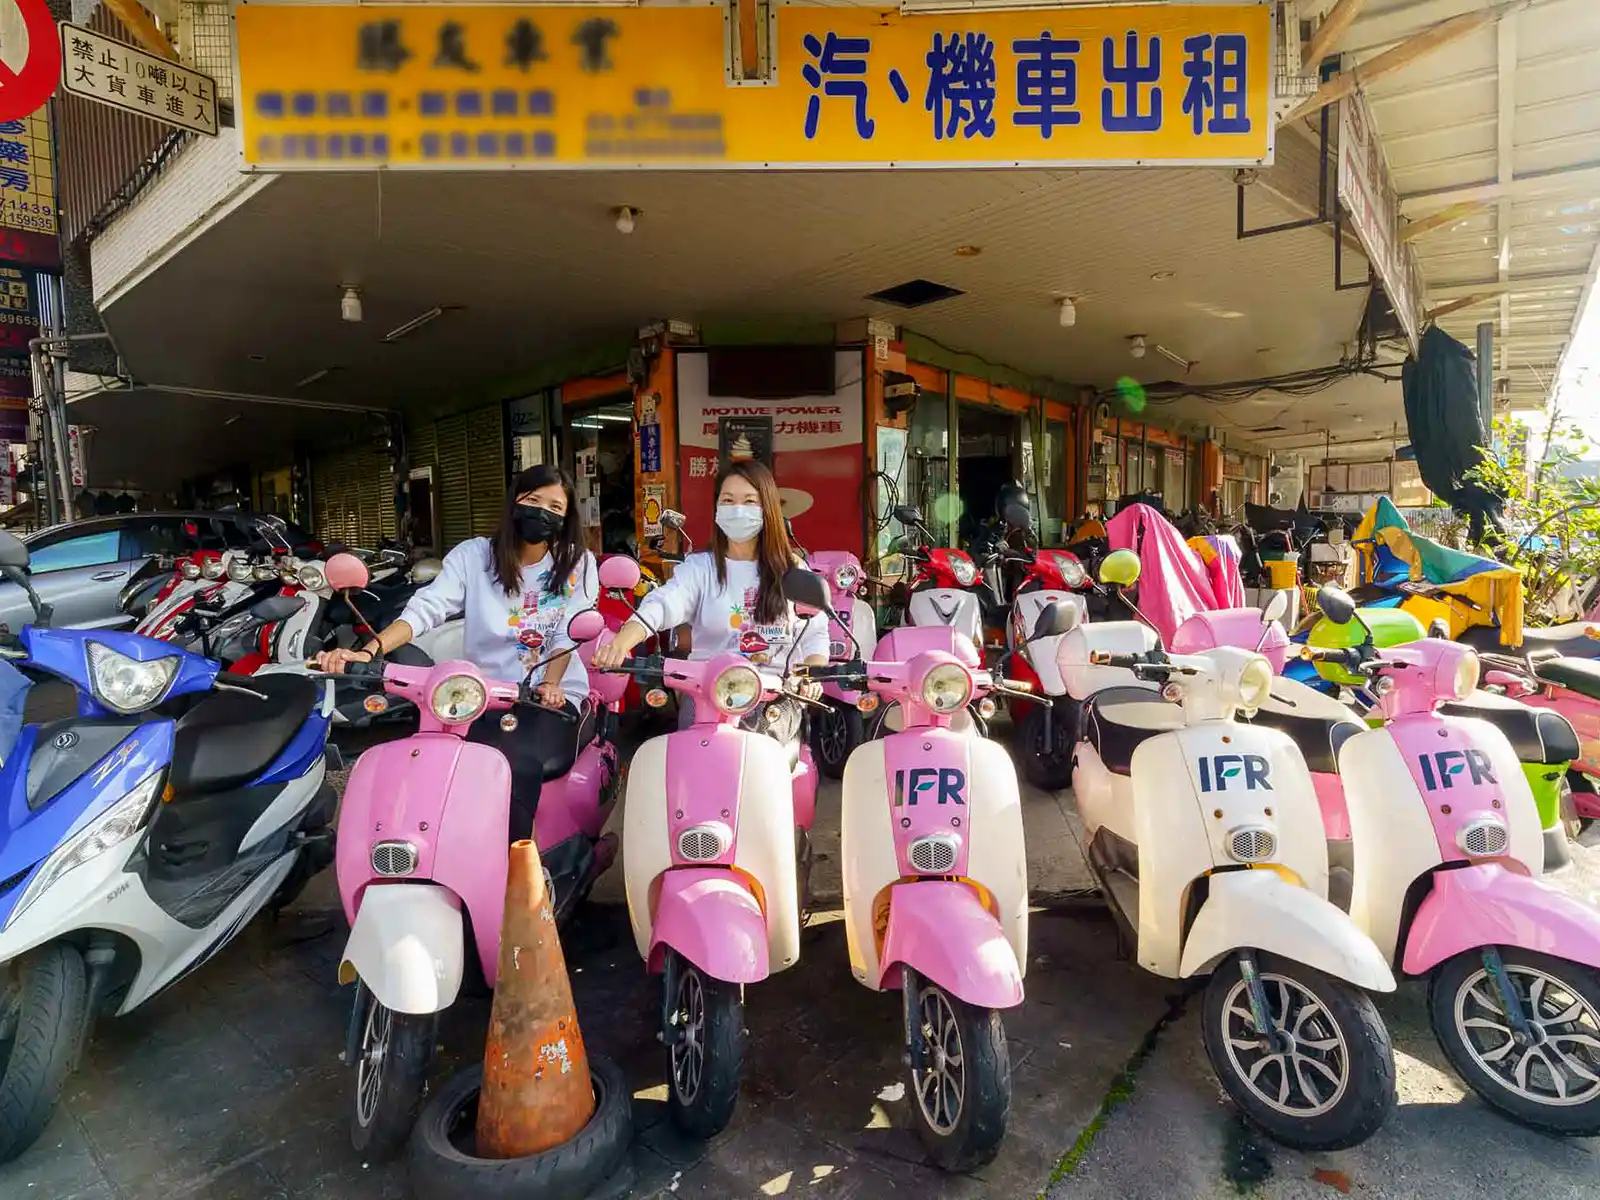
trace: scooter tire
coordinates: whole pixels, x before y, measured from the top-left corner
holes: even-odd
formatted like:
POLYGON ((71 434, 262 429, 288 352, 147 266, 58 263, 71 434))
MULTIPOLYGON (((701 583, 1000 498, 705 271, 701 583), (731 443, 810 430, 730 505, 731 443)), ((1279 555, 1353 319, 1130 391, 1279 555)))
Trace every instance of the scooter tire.
POLYGON ((18 1003, 12 1035, 0 1040, 0 1164, 17 1158, 39 1138, 52 1118, 65 1082, 78 1065, 89 1020, 87 972, 81 953, 71 945, 56 943, 31 952, 0 970, 17 970, 18 1003))
POLYGON ((1012 1091, 1008 1044, 999 1011, 974 1007, 919 976, 923 997, 937 991, 952 1018, 952 1027, 958 1039, 964 1071, 960 1113, 951 1130, 941 1133, 931 1122, 919 1094, 919 1081, 908 1067, 908 1099, 919 1140, 934 1163, 946 1172, 967 1173, 988 1164, 997 1156, 1007 1130, 1012 1091))
POLYGON ((597 1107, 587 1123, 568 1141, 540 1154, 508 1159, 483 1159, 470 1152, 483 1073, 481 1063, 455 1075, 431 1097, 418 1119, 407 1156, 412 1189, 420 1200, 583 1200, 594 1195, 625 1165, 633 1137, 631 1093, 620 1067, 593 1054, 588 1060, 597 1107))
POLYGON ((827 715, 813 714, 811 720, 812 746, 816 764, 822 775, 835 780, 841 779, 850 755, 865 739, 865 724, 862 714, 855 706, 838 702, 829 702, 830 711, 827 715), (840 727, 836 743, 830 747, 825 731, 836 722, 840 727))
POLYGON ((737 1108, 747 1032, 745 1028, 742 986, 711 978, 687 960, 680 958, 677 973, 679 1004, 688 1005, 686 986, 691 978, 699 983, 702 1007, 702 1057, 699 1075, 692 1092, 686 1094, 670 1050, 668 1066, 668 1112, 676 1128, 688 1138, 705 1142, 721 1133, 728 1126, 737 1108))
MULTIPOLYGON (((1312 1116, 1289 1114, 1264 1100, 1236 1066, 1228 1044, 1227 1012, 1230 995, 1242 979, 1238 958, 1225 958, 1209 979, 1204 993, 1203 1038, 1208 1058, 1225 1091, 1251 1123, 1284 1146, 1303 1151, 1324 1151, 1350 1148, 1367 1140, 1383 1126, 1397 1106, 1396 1071, 1390 1036, 1370 997, 1364 991, 1298 962, 1258 952, 1256 965, 1271 998, 1276 991, 1268 976, 1281 976, 1314 997, 1342 1037, 1347 1061, 1343 1093, 1328 1111, 1312 1116)), ((1261 1072, 1264 1086, 1272 1086, 1284 1061, 1261 1072)))
MULTIPOLYGON (((1452 1067, 1486 1104, 1523 1125, 1549 1135, 1564 1137, 1591 1137, 1600 1135, 1600 1090, 1587 1101, 1572 1105, 1551 1105, 1519 1094, 1480 1065, 1459 1031, 1454 1014, 1456 996, 1485 968, 1479 955, 1468 951, 1443 962, 1430 976, 1427 1006, 1434 1033, 1452 1067)), ((1586 1004, 1593 1018, 1600 1018, 1600 973, 1574 962, 1521 949, 1500 947, 1501 959, 1508 971, 1520 966, 1559 979, 1561 987, 1586 1004)))
POLYGON ((1071 734, 1063 712, 1048 710, 1045 705, 1033 704, 1016 728, 1015 751, 1028 782, 1044 791, 1058 791, 1069 787, 1072 781, 1074 748, 1071 734), (1045 751, 1045 721, 1047 713, 1051 721, 1053 752, 1045 751))
POLYGON ((386 1010, 389 1023, 388 1039, 379 1068, 378 1093, 370 1117, 363 1121, 361 1109, 362 1062, 373 1022, 379 1019, 380 1002, 369 994, 363 1036, 359 1044, 351 1127, 351 1146, 369 1162, 388 1162, 399 1155, 411 1134, 426 1090, 427 1074, 433 1058, 437 1031, 437 1015, 404 1014, 386 1010))

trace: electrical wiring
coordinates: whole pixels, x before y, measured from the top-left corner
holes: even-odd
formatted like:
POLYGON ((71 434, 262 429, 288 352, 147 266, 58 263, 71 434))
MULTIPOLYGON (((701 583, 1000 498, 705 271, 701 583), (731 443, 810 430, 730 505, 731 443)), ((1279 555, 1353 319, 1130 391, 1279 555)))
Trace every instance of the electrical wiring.
MULTIPOLYGON (((1141 390, 1147 403, 1158 405, 1170 404, 1186 397, 1194 397, 1222 407, 1237 404, 1265 393, 1274 393, 1294 397, 1305 397, 1323 392, 1345 380, 1360 375, 1369 375, 1392 383, 1399 377, 1384 373, 1367 359, 1271 376, 1225 383, 1204 385, 1172 381, 1163 381, 1143 386, 1141 390)), ((1125 386, 1100 389, 1096 399, 1114 400, 1123 394, 1125 386)))

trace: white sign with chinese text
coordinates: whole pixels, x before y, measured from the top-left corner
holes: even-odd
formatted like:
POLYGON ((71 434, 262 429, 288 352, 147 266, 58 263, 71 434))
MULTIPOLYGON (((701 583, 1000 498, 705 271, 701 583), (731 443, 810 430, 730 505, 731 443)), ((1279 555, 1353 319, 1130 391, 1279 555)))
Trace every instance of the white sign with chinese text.
POLYGON ((1418 350, 1421 319, 1422 283, 1413 248, 1400 240, 1399 204, 1366 99, 1358 94, 1340 101, 1340 133, 1338 175, 1338 200, 1362 244, 1408 338, 1414 354, 1418 350))
POLYGON ((68 427, 69 443, 69 457, 71 485, 78 488, 85 486, 86 478, 85 458, 81 428, 75 424, 68 427))
POLYGON ((65 91, 212 138, 218 135, 217 93, 215 81, 209 76, 74 24, 62 23, 63 85, 65 91))

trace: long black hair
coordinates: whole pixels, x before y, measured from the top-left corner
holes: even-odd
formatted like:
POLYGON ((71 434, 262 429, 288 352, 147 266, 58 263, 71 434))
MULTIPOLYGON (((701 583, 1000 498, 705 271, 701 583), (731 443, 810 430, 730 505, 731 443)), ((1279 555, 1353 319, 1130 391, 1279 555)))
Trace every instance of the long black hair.
POLYGON ((559 482, 565 493, 567 505, 562 529, 549 542, 550 570, 545 583, 546 594, 558 595, 585 551, 582 541, 577 501, 573 481, 564 471, 552 465, 541 464, 525 469, 514 476, 507 491, 500 519, 491 539, 491 566, 496 580, 507 594, 518 593, 521 587, 522 555, 525 543, 516 529, 517 497, 559 482))
MULTIPOLYGON (((774 476, 766 466, 757 460, 739 460, 724 466, 715 477, 713 488, 713 504, 717 500, 727 479, 735 476, 745 479, 756 491, 764 525, 757 539, 758 586, 755 619, 764 624, 778 622, 787 610, 781 582, 784 573, 795 564, 795 552, 789 537, 774 476)), ((726 565, 729 540, 720 527, 714 524, 710 540, 718 586, 726 585, 726 565)))

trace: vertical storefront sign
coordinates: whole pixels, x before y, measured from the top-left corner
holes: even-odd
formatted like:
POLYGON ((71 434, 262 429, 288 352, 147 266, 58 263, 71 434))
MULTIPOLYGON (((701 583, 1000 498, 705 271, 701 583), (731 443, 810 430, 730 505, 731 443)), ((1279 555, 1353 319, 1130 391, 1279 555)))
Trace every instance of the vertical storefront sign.
POLYGON ((643 537, 648 538, 661 537, 664 533, 661 517, 666 507, 665 499, 666 489, 662 484, 648 484, 643 486, 643 537))
MULTIPOLYGON (((707 353, 685 350, 678 353, 680 504, 695 543, 703 545, 711 529, 714 505, 711 485, 717 472, 725 420, 771 422, 771 460, 786 514, 793 520, 798 539, 809 547, 861 551, 862 489, 865 471, 863 437, 863 356, 861 350, 839 350, 835 356, 835 390, 834 395, 765 400, 709 396, 707 353)), ((748 440, 751 426, 740 424, 748 440)))
POLYGON ((1421 313, 1422 282, 1413 246, 1402 241, 1399 202, 1366 99, 1360 93, 1340 101, 1340 138, 1337 183, 1338 200, 1364 249, 1408 338, 1413 354, 1418 353, 1421 313))
POLYGON ((58 272, 61 267, 57 213, 57 191, 49 109, 44 109, 17 120, 0 122, 0 264, 58 272))
POLYGON ((81 427, 73 425, 68 428, 69 440, 69 455, 71 483, 74 488, 83 488, 86 483, 86 458, 81 427))
POLYGON ((654 474, 662 471, 662 441, 659 414, 660 396, 654 392, 643 395, 640 404, 639 445, 640 449, 640 470, 642 474, 654 474))
POLYGON ((0 352, 13 356, 20 355, 26 363, 29 342, 39 336, 39 316, 30 273, 14 267, 0 265, 0 352))

